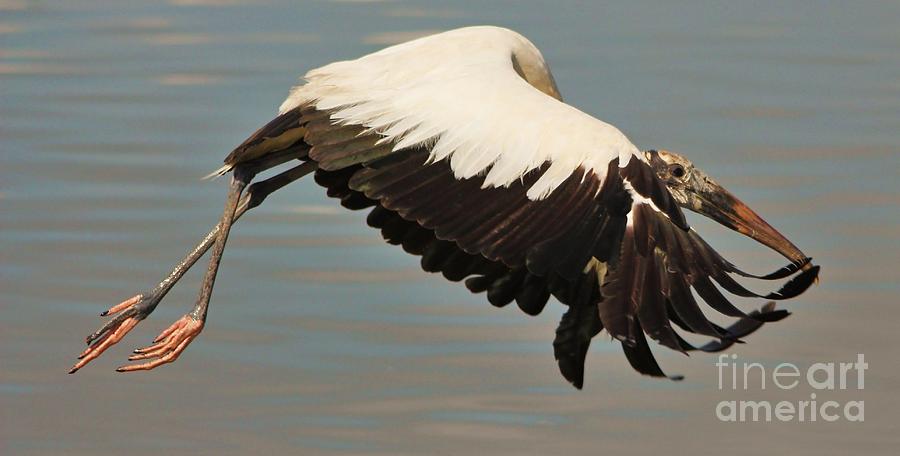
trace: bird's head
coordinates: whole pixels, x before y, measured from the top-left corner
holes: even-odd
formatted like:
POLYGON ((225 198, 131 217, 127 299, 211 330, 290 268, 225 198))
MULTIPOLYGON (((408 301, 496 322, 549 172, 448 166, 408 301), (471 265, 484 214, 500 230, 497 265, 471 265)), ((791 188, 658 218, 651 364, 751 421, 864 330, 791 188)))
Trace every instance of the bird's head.
POLYGON ((802 262, 807 258, 799 249, 745 204, 701 170, 693 165, 691 161, 681 155, 665 150, 650 150, 643 153, 650 165, 680 206, 708 217, 727 227, 739 232, 771 248, 793 262, 802 262))

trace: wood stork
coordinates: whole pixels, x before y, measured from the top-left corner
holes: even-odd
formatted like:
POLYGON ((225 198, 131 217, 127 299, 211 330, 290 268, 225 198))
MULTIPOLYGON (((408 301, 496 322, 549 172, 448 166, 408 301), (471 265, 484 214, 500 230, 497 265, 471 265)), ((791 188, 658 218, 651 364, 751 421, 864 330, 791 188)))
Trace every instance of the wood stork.
POLYGON ((735 307, 719 289, 744 297, 787 299, 804 292, 817 277, 818 268, 790 241, 683 156, 663 150, 640 151, 619 130, 563 102, 547 63, 532 42, 508 29, 485 26, 453 30, 393 46, 354 60, 336 62, 308 72, 280 107, 279 114, 230 153, 216 175, 232 174, 224 212, 218 225, 156 288, 120 303, 102 314, 114 317, 86 339, 89 345, 69 373, 74 373, 118 341, 153 311, 165 294, 208 249, 213 249, 196 307, 128 359, 148 361, 118 368, 122 372, 151 369, 175 360, 203 328, 216 274, 232 223, 274 191, 310 173, 347 209, 371 209, 367 224, 381 230, 386 241, 420 257, 423 270, 441 273, 450 281, 463 281, 473 293, 485 293, 489 302, 498 308, 514 302, 527 314, 538 315, 552 296, 568 307, 556 331, 554 350, 562 375, 578 388, 582 387, 585 355, 592 338, 604 329, 620 342, 630 364, 644 375, 663 376, 645 337, 677 351, 724 349, 766 323, 787 316, 771 302, 748 314, 735 307), (741 271, 714 251, 686 222, 681 207, 703 214, 768 246, 789 259, 791 264, 771 274, 758 276, 741 271), (744 288, 731 275, 771 280, 793 277, 777 292, 761 295, 744 288), (694 292, 717 312, 739 319, 726 329, 708 320, 695 300, 694 292), (247 187, 258 172, 295 160, 302 164, 247 187), (690 345, 674 328, 715 338, 701 348, 690 345))

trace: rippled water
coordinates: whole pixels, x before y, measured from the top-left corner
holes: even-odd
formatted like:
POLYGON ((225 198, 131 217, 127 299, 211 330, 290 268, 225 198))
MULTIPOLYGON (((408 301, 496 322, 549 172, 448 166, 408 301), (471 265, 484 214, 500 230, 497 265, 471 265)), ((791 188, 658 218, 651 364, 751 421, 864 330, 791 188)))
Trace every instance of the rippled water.
MULTIPOLYGON (((707 2, 630 2, 626 5, 455 2, 373 1, 312 2, 203 0, 135 2, 0 0, 0 451, 4 454, 244 454, 253 451, 318 453, 453 454, 475 451, 502 454, 585 452, 708 454, 727 452, 886 453, 896 448, 897 392, 896 342, 900 207, 900 6, 883 2, 747 2, 729 5, 707 2), (463 288, 419 271, 416 259, 384 244, 363 222, 364 215, 341 210, 310 182, 296 183, 237 224, 220 275, 207 328, 178 363, 149 373, 126 376, 113 372, 131 349, 146 342, 192 305, 199 275, 191 274, 132 336, 74 377, 65 375, 86 334, 101 322, 96 312, 153 284, 213 224, 221 209, 225 183, 200 181, 228 151, 272 115, 289 87, 303 71, 336 59, 353 57, 431 31, 484 23, 510 26, 540 45, 568 101, 620 127, 638 146, 681 150, 748 202, 823 266, 821 284, 787 305, 796 315, 757 334, 734 353, 769 364, 851 360, 863 352, 870 365, 864 391, 834 392, 829 397, 867 401, 865 423, 725 424, 714 418, 717 401, 736 398, 804 400, 810 391, 718 391, 714 357, 659 352, 664 369, 688 375, 682 383, 645 379, 631 370, 615 344, 598 339, 589 355, 585 390, 577 393, 558 376, 550 345, 561 306, 550 306, 539 319, 492 307, 463 288)), ((740 264, 759 272, 780 263, 776 257, 696 217, 693 222, 710 242, 740 264)))

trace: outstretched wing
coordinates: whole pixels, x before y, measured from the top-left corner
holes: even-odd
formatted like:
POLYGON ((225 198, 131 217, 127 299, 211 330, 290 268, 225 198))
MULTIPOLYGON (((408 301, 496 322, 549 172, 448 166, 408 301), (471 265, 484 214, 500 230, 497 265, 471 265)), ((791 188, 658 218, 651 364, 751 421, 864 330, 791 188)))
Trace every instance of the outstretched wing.
POLYGON ((775 311, 771 304, 754 313, 746 314, 730 302, 718 287, 738 296, 776 300, 790 299, 804 292, 817 277, 818 267, 814 266, 793 278, 777 291, 763 295, 752 292, 737 282, 731 275, 767 280, 784 279, 801 270, 811 259, 792 264, 770 274, 759 276, 742 271, 723 258, 692 229, 681 227, 666 213, 659 209, 666 197, 652 197, 668 193, 662 182, 641 162, 634 161, 623 169, 621 174, 626 183, 636 190, 628 216, 617 264, 609 270, 601 287, 603 299, 599 306, 599 321, 612 336, 621 341, 626 355, 634 368, 645 374, 656 376, 664 376, 648 347, 644 334, 665 346, 683 352, 697 349, 676 333, 671 324, 690 332, 718 338, 721 343, 702 347, 706 352, 722 349, 758 328, 752 321, 763 322, 779 320, 788 315, 783 311, 775 311), (696 303, 692 290, 713 309, 725 315, 741 319, 732 328, 724 329, 709 321, 696 303))
MULTIPOLYGON (((254 134, 226 158, 226 168, 288 149, 308 148, 306 159, 318 162, 317 181, 351 210, 373 207, 367 222, 382 231, 386 240, 422 257, 422 267, 454 281, 464 280, 471 292, 485 292, 491 304, 502 307, 514 301, 526 314, 539 314, 551 295, 570 307, 558 329, 554 347, 562 374, 579 388, 583 382, 583 362, 591 339, 604 328, 621 342, 630 363, 643 374, 664 376, 649 349, 645 334, 664 345, 682 351, 694 349, 673 328, 710 336, 718 341, 699 349, 721 349, 758 328, 761 323, 787 316, 769 306, 746 315, 728 301, 715 284, 738 296, 757 296, 734 281, 729 274, 747 275, 723 259, 689 228, 680 209, 636 149, 619 131, 532 87, 518 74, 508 55, 481 55, 448 65, 391 71, 408 58, 399 51, 331 65, 307 74, 308 84, 296 88, 280 116, 254 134), (717 311, 741 319, 731 328, 718 327, 703 315, 691 289, 717 311)), ((800 275, 767 299, 787 299, 805 290, 816 276, 813 269, 800 275)), ((803 265, 791 265, 762 279, 784 279, 803 265)))

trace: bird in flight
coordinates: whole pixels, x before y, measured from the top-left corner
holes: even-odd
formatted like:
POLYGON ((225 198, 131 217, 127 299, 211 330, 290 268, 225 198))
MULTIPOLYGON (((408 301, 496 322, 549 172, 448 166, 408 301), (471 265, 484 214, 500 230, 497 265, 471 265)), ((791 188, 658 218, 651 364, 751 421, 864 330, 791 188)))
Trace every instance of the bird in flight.
POLYGON ((685 157, 665 150, 638 150, 620 130, 564 103, 549 68, 538 49, 522 35, 504 28, 484 26, 456 29, 393 46, 354 60, 337 62, 309 71, 281 105, 278 115, 232 151, 214 175, 232 174, 222 219, 173 271, 153 289, 136 295, 100 314, 113 318, 87 338, 88 346, 69 373, 74 373, 107 350, 147 317, 184 273, 209 249, 213 249, 195 308, 164 330, 149 346, 136 350, 119 372, 147 370, 175 361, 204 328, 216 275, 233 222, 282 187, 309 174, 347 209, 370 211, 366 223, 380 230, 386 241, 420 257, 422 269, 464 284, 471 292, 485 294, 489 303, 500 308, 513 303, 530 316, 539 314, 552 296, 566 306, 552 345, 561 374, 576 387, 582 388, 585 359, 591 340, 604 330, 620 343, 631 366, 642 374, 664 377, 646 338, 679 352, 723 350, 763 325, 789 315, 770 302, 747 314, 729 301, 725 294, 771 300, 789 299, 802 293, 816 280, 819 268, 779 232, 685 157), (766 276, 744 272, 722 257, 689 226, 682 209, 700 213, 767 246, 790 260, 788 265, 766 276), (748 290, 734 276, 787 281, 779 290, 764 295, 748 290), (724 328, 707 319, 694 294, 714 310, 737 320, 724 328), (695 348, 679 332, 710 336, 711 342, 695 348), (253 181, 259 173, 276 167, 289 168, 265 180, 253 181))

